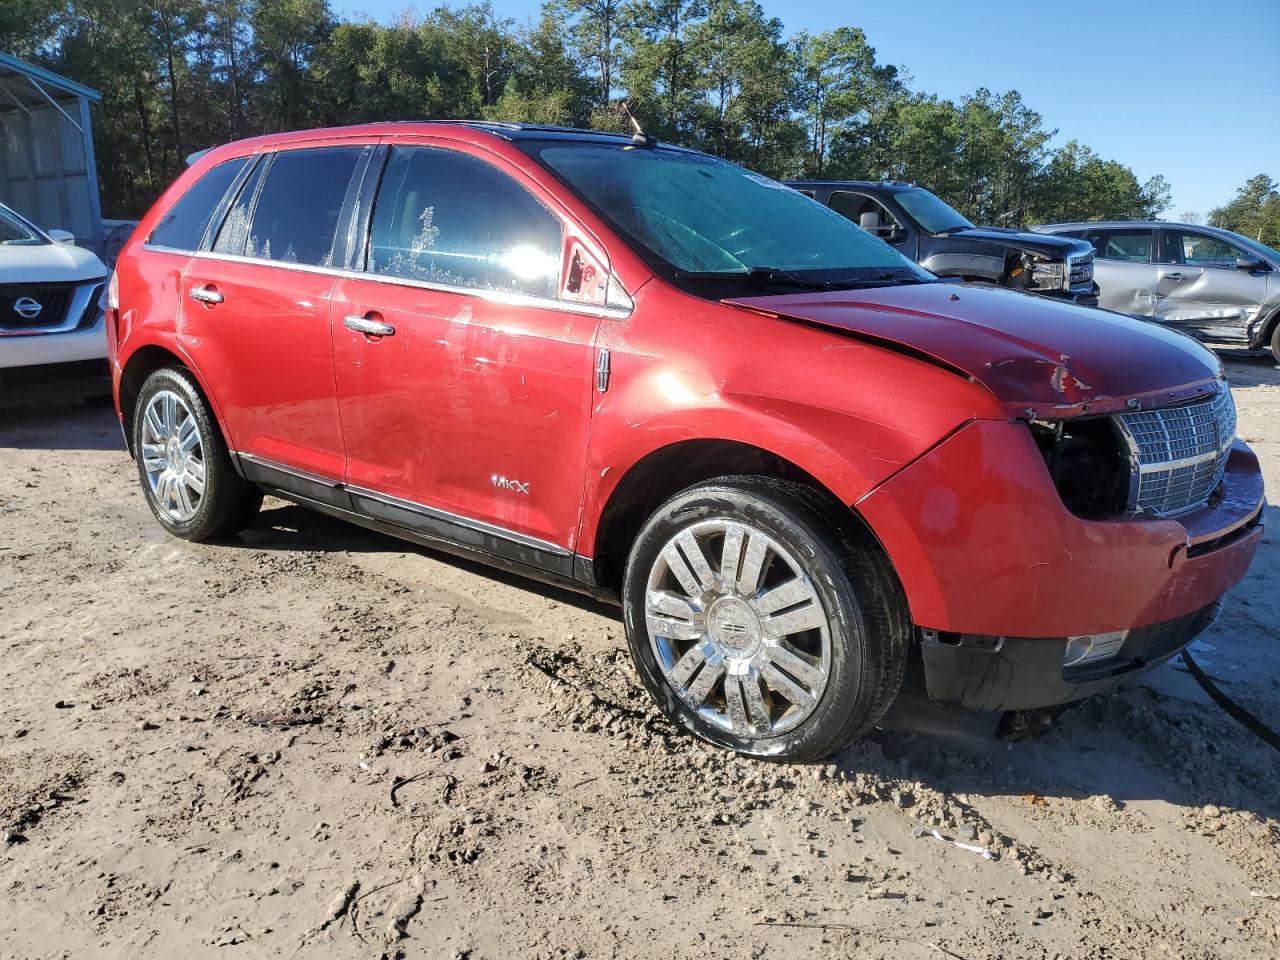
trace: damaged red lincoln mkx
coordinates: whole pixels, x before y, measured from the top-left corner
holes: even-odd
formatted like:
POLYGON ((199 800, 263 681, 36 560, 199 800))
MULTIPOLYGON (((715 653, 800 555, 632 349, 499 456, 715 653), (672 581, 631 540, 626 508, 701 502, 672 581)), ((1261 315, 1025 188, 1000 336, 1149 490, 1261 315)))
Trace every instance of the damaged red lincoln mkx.
POLYGON ((920 649, 930 696, 967 707, 1011 711, 1076 701, 1170 658, 1213 620, 1223 594, 1243 577, 1260 539, 1264 489, 1256 457, 1235 436, 1235 409, 1218 360, 1187 337, 1125 317, 1021 293, 941 282, 841 216, 781 184, 715 158, 636 137, 515 124, 438 122, 375 125, 274 136, 230 144, 200 155, 146 217, 121 255, 108 294, 111 355, 119 413, 150 509, 171 534, 196 541, 229 535, 251 524, 265 491, 386 532, 620 601, 637 670, 663 711, 697 736, 751 755, 803 761, 829 755, 875 725, 899 689, 911 649, 920 649))

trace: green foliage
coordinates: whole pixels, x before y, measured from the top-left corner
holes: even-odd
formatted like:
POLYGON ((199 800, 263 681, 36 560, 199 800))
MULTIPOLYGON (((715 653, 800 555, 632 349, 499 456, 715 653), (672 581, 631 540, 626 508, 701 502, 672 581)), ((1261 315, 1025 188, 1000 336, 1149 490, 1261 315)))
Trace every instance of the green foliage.
POLYGON ((1251 178, 1238 190, 1235 198, 1225 205, 1210 212, 1208 221, 1211 225, 1227 229, 1251 238, 1273 248, 1280 249, 1280 190, 1277 185, 1268 175, 1260 174, 1251 178))
MULTIPOLYGON (((629 130, 623 101, 651 135, 716 153, 773 176, 910 180, 934 190, 977 222, 1016 223, 1041 220, 1154 217, 1169 204, 1168 185, 1158 176, 1141 185, 1132 171, 1073 140, 1051 150, 1052 132, 1015 91, 998 94, 982 88, 956 102, 909 90, 907 76, 897 67, 879 62, 863 31, 852 26, 787 38, 781 21, 766 16, 757 0, 548 0, 538 21, 525 25, 497 16, 489 2, 438 8, 422 18, 407 12, 390 24, 337 19, 323 0, 0 0, 0 45, 104 92, 95 120, 104 211, 111 216, 138 216, 181 169, 186 153, 228 140, 279 130, 390 119, 481 118, 629 130)), ((1255 177, 1237 199, 1212 216, 1276 238, 1280 202, 1269 179, 1255 177)))

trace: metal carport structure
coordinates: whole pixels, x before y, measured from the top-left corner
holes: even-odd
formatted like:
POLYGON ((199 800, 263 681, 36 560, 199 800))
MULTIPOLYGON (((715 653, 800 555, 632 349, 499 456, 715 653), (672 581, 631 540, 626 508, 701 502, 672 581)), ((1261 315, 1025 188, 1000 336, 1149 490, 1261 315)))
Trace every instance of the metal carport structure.
POLYGON ((102 254, 102 221, 89 104, 101 102, 101 93, 12 56, 0 52, 0 200, 43 228, 62 228, 74 233, 78 244, 102 254))

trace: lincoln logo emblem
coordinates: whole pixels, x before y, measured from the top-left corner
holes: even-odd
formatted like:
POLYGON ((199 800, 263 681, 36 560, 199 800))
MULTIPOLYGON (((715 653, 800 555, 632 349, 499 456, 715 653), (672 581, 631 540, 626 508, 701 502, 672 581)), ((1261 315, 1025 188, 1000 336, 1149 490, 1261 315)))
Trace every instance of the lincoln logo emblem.
POLYGON ((17 299, 14 303, 13 308, 16 313, 24 319, 31 320, 37 318, 40 314, 43 308, 41 303, 30 297, 25 296, 17 299))

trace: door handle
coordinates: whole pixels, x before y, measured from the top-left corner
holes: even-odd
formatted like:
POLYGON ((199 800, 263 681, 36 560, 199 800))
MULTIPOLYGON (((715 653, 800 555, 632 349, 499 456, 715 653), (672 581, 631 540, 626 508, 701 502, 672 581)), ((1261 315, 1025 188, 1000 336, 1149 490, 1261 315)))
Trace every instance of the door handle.
POLYGON ((1181 273, 1171 273, 1165 275, 1165 279, 1176 283, 1186 279, 1185 275, 1181 273))
POLYGON ((192 287, 189 292, 190 298, 198 302, 209 304, 215 304, 224 302, 224 296, 216 290, 209 287, 192 287))
POLYGON ((369 336, 392 336, 395 332, 394 325, 381 321, 372 319, 366 316, 356 315, 348 315, 344 317, 344 326, 353 331, 362 333, 369 336))

